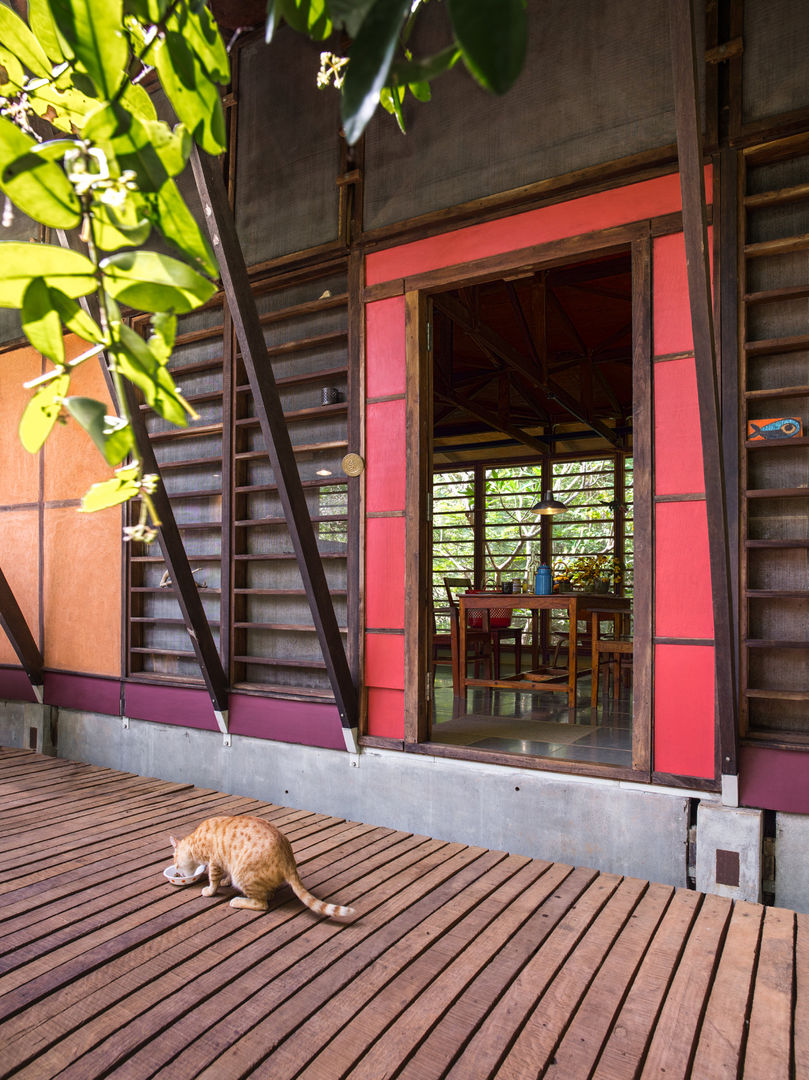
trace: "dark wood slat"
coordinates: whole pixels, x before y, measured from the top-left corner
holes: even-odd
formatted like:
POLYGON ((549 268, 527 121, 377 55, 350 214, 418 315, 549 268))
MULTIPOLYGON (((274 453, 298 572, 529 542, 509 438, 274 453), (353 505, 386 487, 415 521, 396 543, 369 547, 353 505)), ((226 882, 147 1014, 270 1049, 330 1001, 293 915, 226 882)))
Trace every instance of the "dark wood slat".
POLYGON ((743 298, 746 304, 752 304, 787 301, 794 299, 801 299, 809 296, 809 284, 767 290, 763 290, 745 294, 743 298))
POLYGON ((703 453, 715 635, 716 708, 718 724, 719 769, 722 775, 737 775, 738 709, 733 633, 735 625, 732 603, 731 559, 726 508, 728 504, 723 451, 709 259, 702 137, 697 69, 694 0, 669 0, 669 16, 678 154, 683 208, 683 221, 703 453))
POLYGON ((809 497, 809 487, 797 487, 795 488, 761 489, 748 489, 747 494, 747 499, 778 498, 804 498, 809 497))
POLYGON ((809 234, 794 236, 777 239, 746 244, 744 248, 745 257, 751 258, 766 257, 774 255, 788 254, 809 248, 809 234))
POLYGON ((809 335, 793 335, 781 338, 747 341, 744 346, 747 357, 753 357, 802 351, 809 348, 809 335))
POLYGON ((4 630, 28 677, 38 701, 42 702, 44 678, 43 660, 38 647, 6 577, 0 568, 0 626, 4 630))

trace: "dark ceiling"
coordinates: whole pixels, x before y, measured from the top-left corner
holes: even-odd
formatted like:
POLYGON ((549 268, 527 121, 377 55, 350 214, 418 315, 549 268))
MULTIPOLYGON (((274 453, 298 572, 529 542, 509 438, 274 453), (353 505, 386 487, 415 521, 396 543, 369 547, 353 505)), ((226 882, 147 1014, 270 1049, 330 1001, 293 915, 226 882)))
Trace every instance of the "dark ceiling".
POLYGON ((526 449, 540 452, 547 447, 558 452, 562 441, 590 443, 594 450, 625 447, 632 411, 632 302, 630 253, 622 252, 595 260, 543 270, 434 295, 434 435, 436 451, 469 451, 482 439, 526 453, 526 449))

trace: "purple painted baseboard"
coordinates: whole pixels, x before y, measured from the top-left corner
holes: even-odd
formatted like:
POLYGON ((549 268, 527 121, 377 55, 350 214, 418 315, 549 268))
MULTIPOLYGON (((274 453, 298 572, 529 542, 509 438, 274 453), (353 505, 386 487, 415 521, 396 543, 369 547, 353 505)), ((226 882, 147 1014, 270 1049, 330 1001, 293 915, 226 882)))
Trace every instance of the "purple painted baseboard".
POLYGON ((218 730, 210 698, 206 691, 180 687, 160 686, 128 682, 125 686, 125 715, 131 718, 204 730, 218 730))
POLYGON ((243 735, 305 745, 341 750, 346 750, 337 706, 333 705, 233 694, 230 698, 230 731, 235 735, 243 735))
POLYGON ((2 667, 0 671, 0 699, 10 701, 35 702, 36 698, 29 680, 23 668, 2 667))
POLYGON ((809 814, 809 753, 745 746, 740 752, 740 802, 742 806, 792 813, 809 814))
POLYGON ((56 672, 45 672, 44 703, 61 707, 114 716, 120 716, 120 681, 116 679, 109 679, 56 672))

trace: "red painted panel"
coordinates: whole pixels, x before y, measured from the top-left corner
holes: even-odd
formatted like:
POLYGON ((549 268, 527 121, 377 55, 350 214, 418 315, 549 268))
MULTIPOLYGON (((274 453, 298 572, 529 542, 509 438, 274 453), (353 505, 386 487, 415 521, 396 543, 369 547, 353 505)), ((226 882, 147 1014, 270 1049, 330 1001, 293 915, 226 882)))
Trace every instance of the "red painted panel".
POLYGON ((406 413, 404 399, 370 404, 366 407, 366 512, 374 512, 400 510, 405 509, 406 441, 406 413))
POLYGON ((405 393, 405 353, 406 349, 405 332, 405 305, 403 296, 399 296, 366 304, 366 395, 371 398, 405 393))
POLYGON ((654 767, 656 771, 692 777, 713 778, 715 773, 714 749, 715 711, 714 650, 712 646, 658 645, 655 649, 654 708, 654 767))
MULTIPOLYGON (((653 256, 653 355, 661 355, 691 351, 693 344, 684 237, 682 232, 658 238, 654 241, 653 256)), ((712 265, 712 229, 709 227, 709 257, 712 265)))
POLYGON ((403 691, 388 689, 370 688, 367 693, 368 697, 368 735, 400 739, 404 738, 404 695, 403 691))
POLYGON ((656 508, 655 553, 655 637, 666 637, 713 639, 714 633, 706 506, 703 500, 683 502, 659 503, 656 508))
POLYGON ((367 634, 365 640, 365 684, 370 687, 377 687, 404 690, 404 637, 400 634, 367 634))
POLYGON ((375 629, 404 629, 405 590, 404 586, 405 548, 405 519, 401 517, 386 518, 368 518, 366 524, 366 626, 375 629))
POLYGON ((740 804, 747 807, 769 809, 781 812, 809 814, 809 754, 803 752, 746 746, 741 748, 739 764, 740 780, 740 804))
MULTIPOLYGON (((366 260, 366 280, 370 285, 446 266, 450 266, 498 254, 676 211, 681 207, 679 174, 665 176, 538 209, 511 217, 464 228, 369 255, 366 260)), ((710 169, 706 169, 707 188, 710 192, 710 169)))
POLYGON ((704 492, 704 478, 695 363, 693 357, 657 363, 654 369, 655 494, 667 495, 704 492))

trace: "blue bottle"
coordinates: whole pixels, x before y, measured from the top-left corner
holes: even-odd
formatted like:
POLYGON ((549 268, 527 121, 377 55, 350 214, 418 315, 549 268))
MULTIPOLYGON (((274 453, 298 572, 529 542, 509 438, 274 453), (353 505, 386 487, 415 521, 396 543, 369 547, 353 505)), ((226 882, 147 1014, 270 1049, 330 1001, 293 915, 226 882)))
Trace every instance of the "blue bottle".
POLYGON ((553 583, 552 574, 550 568, 544 564, 540 564, 537 568, 535 576, 535 595, 548 595, 552 593, 553 583))

